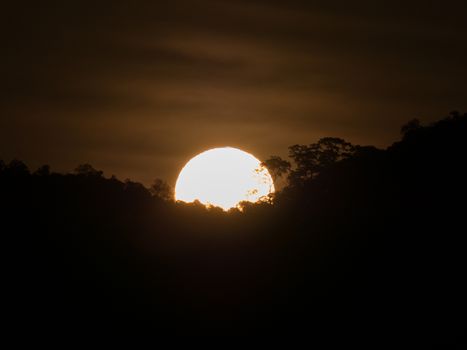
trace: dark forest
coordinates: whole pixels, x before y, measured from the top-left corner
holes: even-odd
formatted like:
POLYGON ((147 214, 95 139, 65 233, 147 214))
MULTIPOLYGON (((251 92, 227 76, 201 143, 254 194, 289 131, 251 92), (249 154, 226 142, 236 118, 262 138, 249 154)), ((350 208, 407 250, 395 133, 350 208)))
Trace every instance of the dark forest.
POLYGON ((380 343, 405 339, 443 344, 455 343, 465 329, 465 249, 467 180, 467 114, 453 113, 427 126, 414 120, 401 127, 401 139, 385 149, 352 145, 339 138, 324 138, 313 144, 290 146, 290 159, 272 157, 264 162, 276 179, 286 185, 264 203, 243 205, 241 209, 225 212, 216 207, 173 202, 169 185, 158 179, 150 189, 131 180, 122 181, 113 176, 108 178, 88 164, 78 166, 74 172, 66 174, 54 173, 47 164, 32 172, 22 161, 0 162, 0 191, 4 249, 7 254, 7 301, 13 310, 10 322, 27 331, 113 330, 150 330, 160 335, 265 334, 273 331, 276 335, 308 334, 315 339, 376 339, 380 343))

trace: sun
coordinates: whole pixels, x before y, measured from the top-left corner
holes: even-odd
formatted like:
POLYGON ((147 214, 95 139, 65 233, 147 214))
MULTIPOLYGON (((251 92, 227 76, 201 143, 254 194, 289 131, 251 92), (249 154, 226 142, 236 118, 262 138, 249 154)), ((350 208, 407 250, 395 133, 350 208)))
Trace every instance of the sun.
POLYGON ((207 206, 217 206, 226 210, 237 207, 241 201, 259 202, 275 191, 271 175, 256 157, 239 149, 230 147, 211 149, 201 153, 191 159, 183 168, 178 177, 175 188, 175 197, 176 201, 193 202, 197 200, 207 206))

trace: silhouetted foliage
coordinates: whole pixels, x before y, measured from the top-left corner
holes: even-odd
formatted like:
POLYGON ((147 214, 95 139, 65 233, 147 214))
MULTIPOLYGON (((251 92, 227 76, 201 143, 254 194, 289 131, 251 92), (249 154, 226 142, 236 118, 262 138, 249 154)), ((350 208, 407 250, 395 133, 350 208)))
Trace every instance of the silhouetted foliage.
POLYGON ((355 148, 351 143, 339 138, 326 137, 321 139, 317 142, 309 145, 294 145, 289 148, 289 156, 294 162, 295 165, 293 169, 290 163, 278 156, 272 156, 262 163, 278 178, 284 174, 288 174, 289 185, 294 186, 301 186, 307 181, 313 178, 326 168, 339 161, 349 157, 354 153, 355 148))
POLYGON ((103 175, 103 171, 96 170, 94 167, 89 164, 83 164, 76 167, 75 172, 77 175, 93 177, 100 177, 103 175))
POLYGON ((41 176, 49 176, 50 174, 50 166, 48 165, 44 165, 40 167, 34 172, 34 175, 41 176))
POLYGON ((420 122, 418 119, 413 119, 411 120, 401 127, 401 134, 405 136, 406 134, 410 132, 418 129, 421 127, 420 122))
POLYGON ((6 168, 7 173, 11 176, 25 176, 29 175, 29 170, 27 166, 22 161, 15 159, 10 162, 6 168))
POLYGON ((456 113, 431 125, 411 127, 404 132, 403 139, 384 150, 369 146, 353 146, 341 139, 325 138, 307 146, 293 145, 289 151, 295 167, 274 156, 270 163, 278 177, 288 172, 291 183, 276 195, 273 203, 243 203, 242 211, 207 208, 199 203, 184 204, 167 200, 169 191, 165 182, 157 179, 150 189, 136 182, 108 178, 88 164, 78 167, 75 173, 62 175, 50 172, 46 165, 31 176, 23 162, 0 163, 0 209, 11 278, 6 284, 13 292, 9 299, 26 332, 29 326, 24 320, 36 320, 30 327, 43 331, 88 328, 117 330, 148 329, 159 334, 242 334, 253 333, 302 334, 318 339, 372 339, 384 344, 389 339, 400 342, 407 337, 417 342, 423 339, 429 344, 448 343, 462 334, 466 289, 463 282, 465 259, 463 239, 466 231, 465 215, 467 192, 467 115, 456 113))
POLYGON ((174 196, 174 191, 172 187, 165 181, 160 179, 155 179, 153 183, 150 187, 149 190, 152 196, 167 201, 173 200, 174 196))
POLYGON ((284 175, 289 173, 291 169, 291 164, 287 161, 278 156, 271 156, 271 157, 263 162, 262 161, 262 165, 266 167, 269 171, 274 181, 278 180, 280 178, 284 175))

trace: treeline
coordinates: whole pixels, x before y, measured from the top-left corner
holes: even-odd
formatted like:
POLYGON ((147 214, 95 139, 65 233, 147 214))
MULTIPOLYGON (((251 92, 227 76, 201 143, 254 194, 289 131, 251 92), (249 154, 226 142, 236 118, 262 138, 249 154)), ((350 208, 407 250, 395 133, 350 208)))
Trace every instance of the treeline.
POLYGON ((298 333, 317 337, 374 338, 385 344, 385 339, 409 337, 416 341, 453 342, 462 331, 465 293, 463 282, 465 259, 464 246, 466 197, 467 114, 454 113, 432 125, 422 126, 416 119, 402 127, 402 139, 385 150, 353 145, 339 138, 325 138, 309 145, 295 145, 289 148, 290 160, 274 156, 264 162, 277 180, 285 183, 283 190, 276 194, 273 203, 244 204, 242 209, 228 212, 195 204, 173 203, 170 186, 158 179, 150 189, 134 182, 105 177, 90 165, 80 165, 72 174, 56 174, 46 165, 31 173, 21 161, 0 162, 0 193, 4 246, 7 251, 11 299, 17 311, 10 316, 24 326, 39 329, 107 328, 116 329, 142 328, 161 333, 230 334, 279 332, 283 334, 298 333))

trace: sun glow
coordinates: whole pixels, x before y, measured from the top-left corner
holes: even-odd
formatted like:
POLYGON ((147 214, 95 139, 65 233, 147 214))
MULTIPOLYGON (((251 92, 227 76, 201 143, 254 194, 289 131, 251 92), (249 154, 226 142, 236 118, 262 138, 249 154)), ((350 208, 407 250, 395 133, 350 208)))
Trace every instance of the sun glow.
POLYGON ((176 182, 175 193, 175 200, 189 202, 199 201, 207 206, 217 206, 227 210, 238 206, 241 201, 257 202, 262 200, 275 191, 273 181, 267 169, 261 165, 260 161, 252 155, 236 148, 226 147, 212 149, 199 154, 190 160, 181 171, 176 182))

